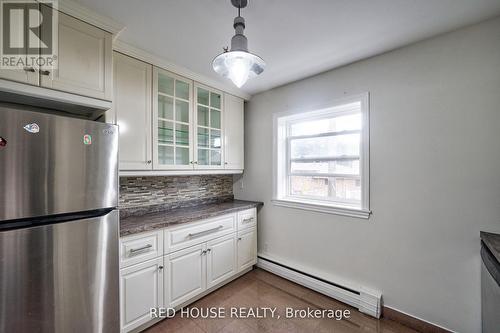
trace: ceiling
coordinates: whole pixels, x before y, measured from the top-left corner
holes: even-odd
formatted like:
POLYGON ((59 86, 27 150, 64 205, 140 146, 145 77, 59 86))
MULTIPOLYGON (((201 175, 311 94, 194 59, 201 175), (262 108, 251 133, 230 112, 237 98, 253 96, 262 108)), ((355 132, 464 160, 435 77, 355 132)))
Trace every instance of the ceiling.
MULTIPOLYGON (((242 10, 242 16, 246 19, 247 27, 245 31, 249 41, 249 50, 261 56, 268 64, 262 75, 249 81, 242 89, 246 93, 253 94, 415 42, 445 32, 500 15, 500 0, 249 0, 249 6, 242 10)), ((236 15, 236 9, 226 0, 77 0, 80 4, 98 13, 109 17, 125 25, 126 29, 120 34, 119 39, 209 78, 227 83, 212 71, 211 60, 228 45, 233 34, 232 21, 236 15)))

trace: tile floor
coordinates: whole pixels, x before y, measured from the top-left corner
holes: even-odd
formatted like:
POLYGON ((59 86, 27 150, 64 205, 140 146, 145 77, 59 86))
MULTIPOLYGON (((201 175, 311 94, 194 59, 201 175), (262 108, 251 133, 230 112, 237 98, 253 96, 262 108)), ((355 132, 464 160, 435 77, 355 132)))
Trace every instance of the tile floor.
POLYGON ((192 304, 190 308, 206 309, 212 307, 222 307, 226 309, 226 318, 216 319, 184 318, 178 314, 173 319, 166 319, 145 331, 149 333, 213 333, 217 332, 224 333, 236 332, 241 333, 268 332, 292 332, 297 333, 301 332, 370 333, 415 333, 417 332, 390 320, 384 319, 378 320, 363 314, 349 306, 260 269, 255 269, 223 287, 192 304), (329 319, 284 319, 286 306, 296 309, 331 309, 350 310, 350 318, 341 320, 329 319), (282 318, 240 319, 230 318, 230 307, 277 307, 276 313, 280 314, 282 318))

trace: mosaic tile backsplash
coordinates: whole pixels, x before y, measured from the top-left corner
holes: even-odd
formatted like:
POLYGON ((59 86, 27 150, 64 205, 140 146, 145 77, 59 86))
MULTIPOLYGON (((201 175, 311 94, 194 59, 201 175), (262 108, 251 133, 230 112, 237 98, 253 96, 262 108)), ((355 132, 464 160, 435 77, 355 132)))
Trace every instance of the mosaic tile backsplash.
POLYGON ((143 177, 120 177, 120 186, 119 209, 137 208, 156 205, 161 209, 177 207, 186 207, 206 202, 211 202, 230 199, 233 197, 233 179, 231 175, 198 175, 194 176, 165 176, 143 177))

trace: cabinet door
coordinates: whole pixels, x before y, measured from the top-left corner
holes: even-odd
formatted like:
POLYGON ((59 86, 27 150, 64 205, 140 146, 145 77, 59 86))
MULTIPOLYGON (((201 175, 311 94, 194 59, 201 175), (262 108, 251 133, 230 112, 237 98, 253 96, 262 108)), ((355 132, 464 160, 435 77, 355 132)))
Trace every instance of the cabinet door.
POLYGON ((250 229, 238 233, 237 244, 237 262, 238 272, 243 270, 256 264, 257 258, 257 232, 255 228, 250 229))
POLYGON ((121 332, 127 332, 151 320, 150 313, 150 308, 158 308, 164 306, 163 297, 163 258, 162 257, 122 269, 120 273, 120 306, 121 328, 121 332))
POLYGON ((116 120, 119 127, 119 146, 120 170, 152 170, 152 152, 151 119, 152 110, 151 106, 152 86, 152 66, 143 62, 116 52, 114 52, 114 101, 113 103, 116 116, 116 120))
POLYGON ((167 306, 170 307, 175 307, 189 300, 202 292, 206 289, 206 258, 205 243, 182 250, 178 251, 165 257, 167 266, 165 297, 167 306))
POLYGON ((195 154, 194 161, 196 169, 220 169, 224 167, 223 162, 223 132, 223 96, 222 92, 210 88, 196 83, 195 88, 195 154))
POLYGON ((59 12, 57 16, 58 20, 58 43, 53 47, 57 47, 58 62, 57 67, 45 72, 41 71, 41 86, 105 100, 111 100, 112 96, 112 35, 105 31, 67 15, 59 12))
POLYGON ((224 113, 224 158, 225 162, 224 165, 226 169, 244 169, 244 103, 243 99, 228 94, 224 94, 224 100, 225 104, 224 113))
POLYGON ((154 94, 153 101, 153 141, 154 145, 153 158, 154 169, 193 169, 193 155, 192 150, 193 146, 192 115, 192 81, 186 79, 169 72, 154 67, 153 90, 154 94))
MULTIPOLYGON (((25 66, 21 66, 15 69, 5 68, 0 68, 0 78, 15 81, 37 85, 39 77, 38 74, 28 61, 26 55, 28 51, 28 46, 25 40, 26 33, 25 31, 27 24, 25 24, 23 12, 27 10, 27 6, 21 2, 17 4, 18 8, 24 10, 16 12, 19 14, 11 14, 10 18, 11 20, 9 29, 10 38, 10 42, 17 46, 20 46, 15 54, 3 54, 4 58, 12 55, 16 57, 20 56, 25 66)), ((32 26, 37 26, 36 22, 30 22, 32 26)), ((32 17, 29 19, 37 19, 39 18, 32 17)), ((30 39, 30 43, 34 43, 34 41, 30 39)), ((29 28, 33 30, 37 28, 29 28)))
POLYGON ((236 273, 236 238, 234 234, 232 234, 207 242, 207 288, 214 286, 230 277, 236 273))

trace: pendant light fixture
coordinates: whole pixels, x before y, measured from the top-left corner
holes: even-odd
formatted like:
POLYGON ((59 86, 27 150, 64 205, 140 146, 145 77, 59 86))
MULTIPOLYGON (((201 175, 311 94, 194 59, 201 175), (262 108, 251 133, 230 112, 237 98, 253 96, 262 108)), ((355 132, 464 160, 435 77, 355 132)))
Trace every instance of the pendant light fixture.
POLYGON ((212 65, 215 72, 224 77, 231 79, 234 84, 239 88, 245 84, 249 78, 255 77, 263 72, 265 65, 263 59, 256 55, 248 52, 248 42, 246 37, 244 36, 245 22, 244 18, 240 16, 240 10, 247 6, 248 0, 231 0, 232 5, 238 8, 238 15, 234 20, 233 26, 235 30, 235 34, 232 38, 231 43, 231 49, 229 50, 225 48, 224 52, 216 57, 213 61, 212 65))

